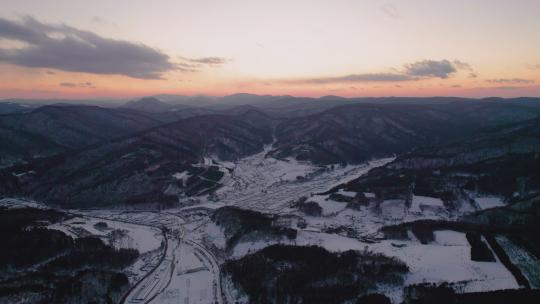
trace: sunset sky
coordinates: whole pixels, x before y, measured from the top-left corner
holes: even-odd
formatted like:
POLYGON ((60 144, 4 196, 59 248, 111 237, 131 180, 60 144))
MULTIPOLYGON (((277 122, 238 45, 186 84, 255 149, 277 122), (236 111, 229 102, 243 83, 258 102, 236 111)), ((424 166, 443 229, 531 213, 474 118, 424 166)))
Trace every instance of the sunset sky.
POLYGON ((0 98, 127 98, 164 93, 188 95, 201 94, 218 96, 242 92, 260 94, 308 96, 338 95, 351 97, 358 96, 464 96, 473 97, 496 96, 540 96, 540 0, 371 1, 352 0, 260 1, 134 1, 90 1, 0 0, 0 98))

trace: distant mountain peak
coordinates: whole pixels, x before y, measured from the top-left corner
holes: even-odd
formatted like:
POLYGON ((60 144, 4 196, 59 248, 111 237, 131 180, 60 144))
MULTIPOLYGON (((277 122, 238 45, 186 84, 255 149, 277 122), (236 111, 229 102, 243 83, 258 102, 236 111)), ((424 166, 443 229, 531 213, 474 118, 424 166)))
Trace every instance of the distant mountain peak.
POLYGON ((335 95, 325 95, 327 96, 323 96, 318 99, 327 100, 337 100, 335 99, 343 100, 347 99, 347 98, 335 95))
POLYGON ((161 112, 166 111, 172 108, 173 106, 154 97, 145 97, 138 100, 129 101, 121 107, 136 110, 148 112, 161 112))

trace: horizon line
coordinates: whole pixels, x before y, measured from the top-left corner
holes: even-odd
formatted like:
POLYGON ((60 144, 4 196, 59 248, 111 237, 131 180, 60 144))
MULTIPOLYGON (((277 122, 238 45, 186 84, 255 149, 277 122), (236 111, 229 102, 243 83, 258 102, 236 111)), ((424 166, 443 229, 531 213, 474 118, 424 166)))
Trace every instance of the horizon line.
POLYGON ((283 95, 261 94, 248 93, 242 92, 224 95, 212 95, 200 94, 186 95, 180 94, 160 93, 148 95, 143 95, 131 97, 100 97, 94 98, 62 97, 40 98, 0 97, 0 102, 13 101, 47 101, 52 100, 83 101, 116 101, 139 100, 145 98, 155 98, 161 101, 166 102, 160 99, 159 97, 164 95, 174 97, 195 98, 199 97, 214 98, 218 99, 238 95, 250 95, 256 97, 281 97, 313 99, 334 98, 345 99, 349 100, 356 99, 383 99, 396 98, 419 99, 442 98, 454 98, 476 100, 491 99, 495 98, 502 99, 510 99, 533 98, 540 99, 540 96, 523 96, 509 97, 497 96, 471 97, 455 95, 410 96, 389 95, 387 96, 365 96, 347 97, 333 94, 317 96, 299 96, 287 94, 283 95))

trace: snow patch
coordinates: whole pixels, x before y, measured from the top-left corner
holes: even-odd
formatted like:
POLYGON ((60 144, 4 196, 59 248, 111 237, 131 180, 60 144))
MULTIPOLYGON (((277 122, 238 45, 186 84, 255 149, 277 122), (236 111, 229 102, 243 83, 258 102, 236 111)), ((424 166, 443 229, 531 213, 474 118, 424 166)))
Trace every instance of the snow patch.
POLYGON ((437 207, 444 208, 444 204, 442 200, 438 198, 429 197, 425 196, 421 196, 413 195, 412 204, 410 209, 408 209, 412 212, 418 213, 422 213, 422 207, 428 206, 433 207, 437 207))
POLYGON ((487 209, 506 206, 505 205, 505 203, 504 203, 502 198, 493 196, 488 196, 490 197, 476 197, 475 200, 476 202, 482 210, 487 209))

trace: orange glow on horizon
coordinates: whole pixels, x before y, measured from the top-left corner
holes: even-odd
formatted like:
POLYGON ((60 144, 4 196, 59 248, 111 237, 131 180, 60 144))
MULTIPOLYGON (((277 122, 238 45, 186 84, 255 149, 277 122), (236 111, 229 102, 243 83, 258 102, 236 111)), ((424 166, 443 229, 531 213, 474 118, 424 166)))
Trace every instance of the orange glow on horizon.
MULTIPOLYGON (((426 1, 388 2, 384 6, 377 1, 310 1, 260 1, 236 0, 221 2, 164 0, 156 4, 141 0, 130 0, 131 10, 126 10, 123 3, 115 1, 96 1, 90 6, 68 0, 48 1, 19 0, 3 4, 0 21, 11 23, 29 31, 55 29, 51 39, 45 31, 46 44, 35 46, 18 32, 0 32, 0 84, 0 98, 127 99, 159 94, 199 95, 220 96, 244 92, 256 94, 287 95, 313 97, 336 95, 347 97, 390 96, 426 96, 501 97, 540 96, 540 42, 538 38, 540 1, 524 0, 517 5, 510 1, 495 0, 461 1, 426 1), (66 51, 62 39, 78 31, 90 33, 97 38, 66 51), (33 50, 49 50, 49 54, 19 52, 20 58, 9 53, 26 48, 33 50), (64 26, 75 30, 61 34, 64 26), (123 50, 115 53, 111 44, 123 50), (25 23, 25 18, 33 18, 34 22, 25 23)), ((72 41, 85 40, 80 36, 72 41)))

